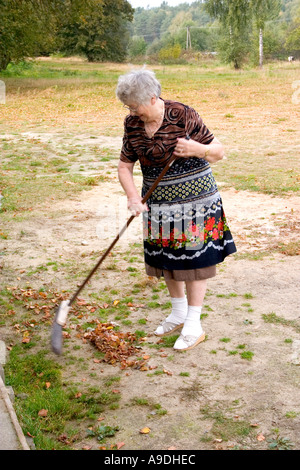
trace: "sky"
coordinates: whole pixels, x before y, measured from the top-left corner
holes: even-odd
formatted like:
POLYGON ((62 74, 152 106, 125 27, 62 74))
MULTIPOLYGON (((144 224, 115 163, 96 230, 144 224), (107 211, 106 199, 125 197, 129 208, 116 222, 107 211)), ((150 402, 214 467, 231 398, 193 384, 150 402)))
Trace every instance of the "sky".
MULTIPOLYGON (((128 0, 128 1, 134 8, 141 7, 145 8, 149 7, 150 8, 155 7, 159 7, 161 4, 163 0, 128 0)), ((166 0, 169 6, 172 7, 176 6, 182 3, 187 3, 191 4, 191 3, 196 0, 166 0)))

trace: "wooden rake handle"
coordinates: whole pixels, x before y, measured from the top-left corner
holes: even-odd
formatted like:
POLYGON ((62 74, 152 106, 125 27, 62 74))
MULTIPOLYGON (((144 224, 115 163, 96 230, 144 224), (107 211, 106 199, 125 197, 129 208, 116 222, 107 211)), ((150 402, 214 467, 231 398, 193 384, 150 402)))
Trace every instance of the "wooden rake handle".
MULTIPOLYGON (((125 231, 136 216, 132 215, 121 229, 118 234, 96 264, 87 277, 77 290, 70 300, 68 305, 71 305, 99 267, 104 260, 106 258, 125 231)), ((172 156, 158 177, 142 199, 143 205, 149 198, 169 169, 174 162, 176 158, 173 154, 172 156)), ((191 138, 187 135, 186 138, 188 140, 191 138)))

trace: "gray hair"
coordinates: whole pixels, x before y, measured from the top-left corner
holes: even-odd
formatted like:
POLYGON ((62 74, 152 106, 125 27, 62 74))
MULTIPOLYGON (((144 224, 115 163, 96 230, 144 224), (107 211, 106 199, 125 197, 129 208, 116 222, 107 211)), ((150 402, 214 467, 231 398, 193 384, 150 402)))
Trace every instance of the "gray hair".
POLYGON ((160 95, 161 91, 161 86, 159 82, 156 78, 154 72, 144 69, 139 70, 134 70, 126 74, 119 77, 118 83, 116 91, 116 95, 121 102, 126 104, 130 103, 143 104, 148 104, 154 95, 157 99, 160 95))

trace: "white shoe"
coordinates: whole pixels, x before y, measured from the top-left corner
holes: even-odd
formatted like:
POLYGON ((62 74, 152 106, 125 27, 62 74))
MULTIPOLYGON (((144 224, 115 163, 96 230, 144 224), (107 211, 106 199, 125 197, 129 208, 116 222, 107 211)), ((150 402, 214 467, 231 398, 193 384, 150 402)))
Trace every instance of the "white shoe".
POLYGON ((184 336, 181 334, 179 338, 176 341, 173 348, 176 350, 181 351, 189 350, 193 348, 201 342, 205 340, 205 332, 202 332, 200 336, 196 336, 188 335, 184 336))
POLYGON ((178 324, 171 322, 169 322, 165 320, 160 324, 154 333, 157 336, 164 336, 172 333, 183 327, 183 323, 178 324))

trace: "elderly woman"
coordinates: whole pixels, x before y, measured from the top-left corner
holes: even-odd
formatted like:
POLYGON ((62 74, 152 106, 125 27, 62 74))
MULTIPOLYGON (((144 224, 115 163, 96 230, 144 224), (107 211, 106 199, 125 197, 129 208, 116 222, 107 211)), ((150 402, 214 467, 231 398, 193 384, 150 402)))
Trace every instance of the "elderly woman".
POLYGON ((236 251, 235 245, 224 215, 222 201, 211 170, 210 164, 222 159, 224 152, 223 146, 204 124, 201 118, 193 108, 181 103, 161 98, 161 86, 153 72, 143 69, 130 72, 119 77, 116 94, 130 114, 125 118, 123 142, 118 169, 119 180, 128 198, 128 208, 135 216, 143 212, 144 226, 144 251, 146 272, 149 276, 164 277, 171 298, 172 308, 170 315, 158 326, 155 332, 156 336, 163 336, 181 329, 181 333, 174 345, 174 350, 190 350, 206 338, 202 327, 200 317, 208 279, 216 276, 216 265, 236 251), (157 178, 173 154, 177 158, 145 204, 142 203, 142 198, 157 178), (133 168, 139 159, 144 181, 141 196, 138 191, 133 180, 133 168))

